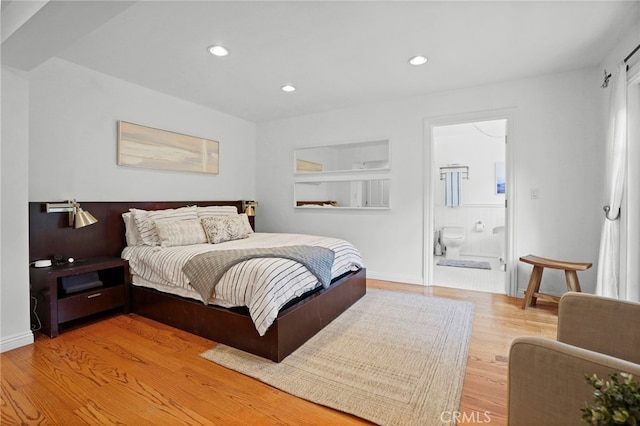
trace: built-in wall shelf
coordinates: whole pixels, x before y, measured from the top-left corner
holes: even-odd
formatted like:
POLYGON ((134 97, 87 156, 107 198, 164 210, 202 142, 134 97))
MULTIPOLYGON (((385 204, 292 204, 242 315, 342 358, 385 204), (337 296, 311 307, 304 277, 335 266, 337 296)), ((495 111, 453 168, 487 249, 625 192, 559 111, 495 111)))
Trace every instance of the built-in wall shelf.
POLYGON ((367 141, 331 144, 296 148, 294 152, 294 207, 304 209, 390 209, 390 143, 388 139, 376 139, 367 141))
POLYGON ((390 167, 390 144, 388 139, 358 142, 330 144, 296 148, 294 152, 294 173, 298 175, 311 174, 318 175, 358 171, 388 171, 390 167))

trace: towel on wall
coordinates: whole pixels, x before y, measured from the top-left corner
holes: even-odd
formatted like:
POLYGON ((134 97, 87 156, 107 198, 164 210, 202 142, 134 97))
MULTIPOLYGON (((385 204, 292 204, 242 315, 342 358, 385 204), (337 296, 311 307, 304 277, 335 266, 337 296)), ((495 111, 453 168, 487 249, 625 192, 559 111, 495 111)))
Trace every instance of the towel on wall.
POLYGON ((448 207, 456 207, 461 205, 461 172, 455 171, 446 172, 445 179, 445 205, 448 207))

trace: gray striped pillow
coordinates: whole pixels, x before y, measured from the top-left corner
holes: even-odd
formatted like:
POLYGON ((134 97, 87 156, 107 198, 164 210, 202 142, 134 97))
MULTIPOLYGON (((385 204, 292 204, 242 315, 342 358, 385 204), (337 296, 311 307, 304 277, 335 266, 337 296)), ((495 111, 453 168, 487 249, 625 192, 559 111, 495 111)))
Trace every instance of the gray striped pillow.
POLYGON ((144 245, 139 235, 138 229, 136 225, 131 212, 124 212, 122 216, 125 226, 125 235, 127 246, 131 246, 144 245))
POLYGON ((161 247, 182 246, 196 244, 203 244, 207 243, 207 237, 201 224, 198 219, 184 220, 160 219, 155 221, 157 231, 161 247))
POLYGON ((160 239, 159 239, 155 223, 158 220, 168 219, 179 220, 189 220, 198 219, 196 210, 196 206, 181 207, 183 208, 160 210, 150 211, 135 209, 131 209, 132 214, 142 240, 145 245, 156 246, 160 245, 160 239))
POLYGON ((218 216, 230 215, 234 215, 238 214, 238 209, 234 206, 203 206, 205 207, 197 206, 197 214, 199 218, 205 217, 218 216))

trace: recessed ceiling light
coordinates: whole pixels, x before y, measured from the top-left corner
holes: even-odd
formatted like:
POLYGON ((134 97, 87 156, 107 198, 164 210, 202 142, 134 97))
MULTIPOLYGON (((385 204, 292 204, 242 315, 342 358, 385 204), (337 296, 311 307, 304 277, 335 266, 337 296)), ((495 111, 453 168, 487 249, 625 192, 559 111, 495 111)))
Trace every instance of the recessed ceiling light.
POLYGON ((282 86, 281 89, 282 90, 286 92, 292 92, 296 90, 296 88, 292 85, 287 84, 287 85, 282 86))
POLYGON ((428 60, 427 57, 419 55, 417 56, 415 56, 409 59, 409 63, 412 65, 421 65, 425 64, 428 60))
POLYGON ((229 53, 227 49, 225 47, 218 45, 213 45, 208 48, 208 51, 212 54, 216 56, 225 56, 229 53))

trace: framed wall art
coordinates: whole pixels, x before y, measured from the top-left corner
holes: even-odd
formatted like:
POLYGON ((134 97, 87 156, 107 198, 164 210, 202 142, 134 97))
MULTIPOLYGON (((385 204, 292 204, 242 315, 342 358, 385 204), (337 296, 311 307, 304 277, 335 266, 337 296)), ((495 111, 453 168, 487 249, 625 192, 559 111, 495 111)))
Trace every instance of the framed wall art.
POLYGON ((212 140, 144 126, 123 121, 118 121, 118 133, 117 164, 123 166, 139 167, 152 169, 215 174, 219 174, 219 141, 212 140))
POLYGON ((506 194, 506 184, 505 163, 503 162, 496 162, 495 167, 495 182, 496 194, 506 194))

